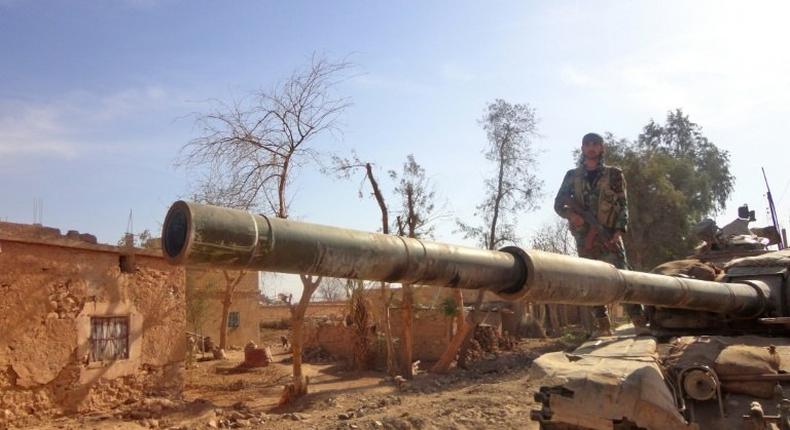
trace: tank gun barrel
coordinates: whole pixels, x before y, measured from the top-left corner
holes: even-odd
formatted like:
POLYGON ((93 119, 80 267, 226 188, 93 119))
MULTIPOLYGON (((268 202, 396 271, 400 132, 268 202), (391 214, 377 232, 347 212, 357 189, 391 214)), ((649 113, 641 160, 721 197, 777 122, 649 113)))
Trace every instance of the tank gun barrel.
POLYGON ((615 302, 634 303, 722 313, 740 317, 754 317, 764 314, 768 305, 769 288, 759 281, 723 283, 621 270, 603 262, 513 247, 507 247, 497 251, 458 246, 398 236, 364 232, 257 215, 238 210, 178 201, 172 205, 163 224, 162 245, 164 256, 170 263, 230 269, 244 269, 470 289, 486 289, 510 300, 522 299, 533 302, 591 305, 601 305, 615 302))

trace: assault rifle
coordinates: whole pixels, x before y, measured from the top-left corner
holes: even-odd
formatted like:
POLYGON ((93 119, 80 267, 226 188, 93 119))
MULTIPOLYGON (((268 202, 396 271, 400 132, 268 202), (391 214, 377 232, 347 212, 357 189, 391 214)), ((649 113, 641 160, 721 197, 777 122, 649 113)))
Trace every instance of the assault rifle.
POLYGON ((597 217, 588 210, 583 207, 575 200, 571 198, 567 198, 562 202, 569 210, 578 215, 588 224, 589 228, 584 240, 584 249, 588 250, 592 249, 596 236, 600 236, 604 244, 608 247, 612 237, 607 228, 602 225, 597 219, 597 217))

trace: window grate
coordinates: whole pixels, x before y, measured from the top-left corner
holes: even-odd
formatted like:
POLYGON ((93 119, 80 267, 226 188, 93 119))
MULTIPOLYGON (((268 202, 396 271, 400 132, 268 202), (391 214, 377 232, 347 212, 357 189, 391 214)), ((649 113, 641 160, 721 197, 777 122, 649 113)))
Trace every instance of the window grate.
POLYGON ((234 312, 229 312, 228 317, 228 327, 232 328, 236 328, 239 327, 240 323, 240 313, 237 311, 232 311, 234 312))
POLYGON ((91 347, 89 362, 111 361, 125 359, 129 359, 129 316, 122 317, 91 317, 91 334, 90 341, 91 347))

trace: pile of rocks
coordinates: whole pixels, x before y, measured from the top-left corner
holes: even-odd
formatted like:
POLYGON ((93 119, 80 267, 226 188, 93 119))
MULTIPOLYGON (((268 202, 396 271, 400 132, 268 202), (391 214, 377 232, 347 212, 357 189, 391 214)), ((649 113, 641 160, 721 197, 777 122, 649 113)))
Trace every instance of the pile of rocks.
POLYGON ((209 428, 247 428, 251 427, 258 428, 259 425, 266 422, 266 416, 263 412, 259 413, 254 412, 243 402, 236 402, 230 410, 220 409, 215 409, 216 418, 212 418, 206 423, 209 428))
POLYGON ((480 324, 476 329, 474 337, 470 343, 468 354, 468 359, 475 360, 483 358, 488 354, 494 354, 500 351, 509 350, 513 350, 515 344, 515 340, 507 334, 501 336, 494 325, 480 324))
POLYGON ((142 426, 148 428, 153 428, 168 427, 170 423, 161 417, 168 412, 179 408, 180 404, 169 399, 156 397, 149 397, 136 402, 131 402, 126 405, 122 409, 116 416, 125 420, 136 421, 142 426))

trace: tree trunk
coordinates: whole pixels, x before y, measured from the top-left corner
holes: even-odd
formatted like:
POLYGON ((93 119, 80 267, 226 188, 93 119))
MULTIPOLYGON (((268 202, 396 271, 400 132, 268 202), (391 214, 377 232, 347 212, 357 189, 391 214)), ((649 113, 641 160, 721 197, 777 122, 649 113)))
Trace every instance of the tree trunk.
POLYGON ((446 373, 452 363, 455 359, 462 342, 466 335, 465 331, 469 328, 464 316, 464 304, 462 291, 458 289, 453 290, 456 303, 457 312, 455 316, 456 320, 456 331, 447 347, 440 358, 431 369, 431 372, 438 373, 446 373))
POLYGON ((223 297, 222 306, 221 323, 220 331, 219 348, 227 351, 227 335, 229 310, 232 303, 226 292, 224 299, 223 297))
POLYGON ((591 311, 591 307, 587 306, 578 306, 581 321, 586 333, 590 334, 594 331, 595 327, 595 323, 592 316, 591 311))
POLYGON ((464 320, 456 333, 451 340, 446 349, 438 361, 436 362, 431 371, 435 373, 446 373, 449 369, 450 366, 455 359, 458 351, 461 347, 463 342, 468 334, 472 330, 473 325, 468 323, 464 320))
POLYGON ((314 279, 310 276, 300 275, 300 279, 303 285, 303 289, 301 297, 298 303, 290 306, 291 316, 291 329, 292 337, 291 341, 292 351, 293 373, 292 382, 284 387, 284 391, 280 400, 281 405, 289 403, 293 400, 307 394, 309 379, 302 374, 302 356, 304 340, 303 337, 304 317, 311 298, 313 294, 320 284, 322 277, 314 279))
POLYGON ((381 291, 383 306, 383 322, 387 355, 386 359, 387 373, 391 376, 395 376, 396 372, 395 353, 392 335, 390 312, 390 298, 387 293, 390 291, 386 283, 382 282, 381 285, 381 291))
POLYGON ((456 319, 456 327, 459 332, 465 323, 464 308, 464 303, 463 294, 460 289, 454 289, 454 298, 456 302, 457 312, 455 317, 456 319))
POLYGON ((235 290, 241 281, 246 272, 242 271, 239 271, 236 277, 231 276, 229 271, 222 270, 226 283, 223 296, 220 333, 219 348, 225 350, 227 349, 227 342, 228 316, 233 300, 235 290))
POLYGON ((547 322, 547 307, 542 304, 531 304, 532 314, 535 318, 536 323, 538 326, 539 331, 543 333, 545 338, 547 322))
POLYGON ((291 336, 292 340, 291 341, 293 365, 293 378, 294 382, 297 387, 304 387, 304 390, 298 390, 299 392, 304 391, 306 394, 306 384, 303 384, 304 380, 302 372, 303 352, 303 346, 304 340, 303 336, 304 318, 303 319, 303 312, 301 317, 295 315, 291 322, 291 336))
MULTIPOLYGON (((468 321, 464 325, 464 329, 459 331, 449 344, 447 349, 443 354, 439 362, 434 366, 435 372, 439 373, 447 371, 452 360, 457 354, 459 365, 465 366, 466 355, 475 331, 480 322, 475 316, 479 311, 483 302, 484 294, 484 290, 479 290, 478 295, 473 310, 469 315, 468 321), (442 366, 438 366, 441 362, 442 366)), ((498 177, 497 192, 494 201, 491 222, 487 239, 487 247, 492 250, 496 248, 497 242, 497 238, 496 233, 501 201, 504 195, 503 191, 504 179, 504 160, 500 154, 498 168, 498 177)))
POLYGON ((413 356, 413 341, 412 332, 414 291, 411 284, 403 284, 402 294, 401 319, 402 328, 400 349, 401 355, 401 374, 405 379, 413 379, 413 370, 412 366, 413 356))
POLYGON ((564 305, 559 305, 560 311, 560 323, 562 328, 567 327, 569 323, 569 319, 568 312, 569 305, 562 304, 564 305))
MULTIPOLYGON (((381 286, 385 339, 387 354, 386 362, 387 368, 387 372, 390 376, 394 376, 396 371, 394 346, 392 337, 390 319, 390 301, 387 293, 389 290, 386 283, 382 282, 381 286)), ((366 175, 371 185, 375 199, 380 209, 382 222, 382 234, 389 234, 389 223, 388 212, 385 200, 377 182, 373 174, 371 163, 365 163, 366 175)))
POLYGON ((552 337, 559 337, 561 334, 561 325, 559 311, 561 305, 553 304, 548 306, 549 319, 551 332, 552 337))

